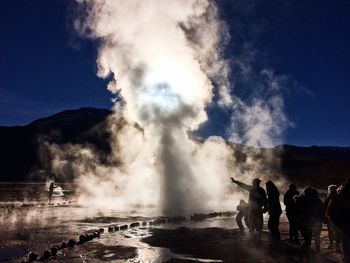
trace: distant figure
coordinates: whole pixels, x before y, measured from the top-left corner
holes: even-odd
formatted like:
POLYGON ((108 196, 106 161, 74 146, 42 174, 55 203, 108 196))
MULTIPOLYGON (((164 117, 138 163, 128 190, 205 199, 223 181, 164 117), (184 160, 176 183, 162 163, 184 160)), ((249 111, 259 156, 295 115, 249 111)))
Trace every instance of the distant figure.
POLYGON ((320 238, 322 225, 324 220, 324 216, 325 212, 322 200, 319 197, 318 191, 317 190, 313 188, 311 194, 313 195, 311 196, 313 204, 312 209, 310 212, 312 215, 312 220, 313 218, 312 225, 312 231, 314 238, 317 252, 318 251, 320 251, 320 238))
POLYGON ((280 235, 279 226, 280 216, 282 213, 282 211, 279 198, 280 194, 277 188, 273 182, 269 180, 266 184, 267 200, 267 210, 269 214, 268 227, 272 237, 273 241, 278 244, 280 241, 280 235))
MULTIPOLYGON (((332 221, 328 219, 326 215, 325 216, 324 222, 327 224, 328 234, 330 245, 329 243, 328 249, 331 249, 336 248, 338 252, 339 250, 340 252, 341 232, 338 228, 332 221)), ((337 193, 337 188, 339 188, 335 185, 329 185, 328 188, 328 193, 324 203, 324 211, 326 211, 329 205, 333 198, 337 193)))
POLYGON ((347 263, 350 263, 350 179, 349 177, 342 186, 338 188, 337 193, 332 199, 327 209, 326 215, 328 219, 332 221, 341 231, 342 235, 342 245, 344 257, 344 261, 347 263))
POLYGON ((52 181, 49 187, 48 196, 48 197, 49 202, 51 203, 54 189, 55 188, 59 187, 57 186, 56 186, 52 181))
POLYGON ((299 231, 297 221, 295 208, 296 202, 296 197, 300 194, 297 190, 296 185, 292 184, 290 184, 288 189, 284 196, 284 204, 286 208, 286 213, 289 223, 289 242, 294 243, 298 245, 300 245, 300 243, 298 237, 298 233, 299 231))
POLYGON ((237 205, 237 210, 239 211, 236 217, 236 219, 237 225, 238 225, 241 232, 244 232, 244 227, 242 221, 243 218, 247 228, 249 225, 249 221, 248 217, 249 213, 249 207, 248 203, 243 200, 240 200, 238 207, 237 205))
POLYGON ((249 206, 249 216, 248 214, 249 220, 249 231, 252 232, 255 230, 260 234, 262 232, 263 222, 263 208, 265 208, 267 203, 267 199, 265 190, 259 186, 261 181, 261 180, 257 178, 253 179, 252 184, 253 185, 248 185, 238 181, 231 177, 231 181, 246 190, 249 191, 249 198, 248 202, 249 206))
POLYGON ((297 221, 302 235, 304 239, 304 243, 302 246, 301 257, 305 256, 309 256, 311 245, 312 235, 314 234, 315 241, 317 250, 320 251, 320 236, 319 236, 322 224, 323 216, 323 202, 318 198, 318 194, 316 189, 311 188, 307 187, 302 195, 297 199, 296 204, 296 209, 297 221))

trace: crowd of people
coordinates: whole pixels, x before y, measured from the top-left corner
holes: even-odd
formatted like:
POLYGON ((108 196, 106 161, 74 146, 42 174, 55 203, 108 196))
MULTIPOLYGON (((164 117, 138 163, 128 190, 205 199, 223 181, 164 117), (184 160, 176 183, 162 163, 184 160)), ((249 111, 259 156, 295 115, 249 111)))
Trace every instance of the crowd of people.
MULTIPOLYGON (((289 242, 301 246, 300 261, 304 257, 308 257, 311 250, 312 239, 314 239, 315 247, 316 251, 320 252, 321 248, 321 231, 323 224, 327 224, 329 242, 328 249, 334 249, 339 253, 343 253, 344 258, 344 262, 350 263, 350 177, 345 183, 339 186, 335 185, 329 185, 326 199, 322 201, 316 188, 307 187, 301 194, 297 189, 296 185, 291 184, 284 195, 283 200, 286 214, 289 224, 289 242), (299 232, 303 240, 302 245, 299 239, 299 232)), ((281 241, 279 228, 280 218, 282 211, 280 200, 280 193, 275 184, 271 181, 266 182, 266 191, 260 185, 261 180, 257 178, 253 179, 251 186, 231 178, 231 181, 249 192, 249 198, 247 203, 242 199, 237 207, 238 213, 236 217, 236 221, 239 227, 240 231, 244 232, 243 219, 250 232, 257 232, 260 237, 263 227, 263 213, 269 213, 268 226, 273 242, 279 246, 281 241)))

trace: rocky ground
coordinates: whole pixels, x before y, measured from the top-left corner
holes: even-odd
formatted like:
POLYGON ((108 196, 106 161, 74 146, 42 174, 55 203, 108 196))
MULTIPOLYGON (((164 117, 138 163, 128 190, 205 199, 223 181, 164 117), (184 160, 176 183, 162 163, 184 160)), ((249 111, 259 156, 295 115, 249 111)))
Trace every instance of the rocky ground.
MULTIPOLYGON (((1 205, 0 210, 0 262, 28 262, 28 253, 33 252, 40 258, 46 251, 58 245, 58 250, 55 255, 50 252, 46 261, 51 262, 298 262, 300 250, 298 246, 289 244, 286 240, 288 225, 284 216, 281 220, 282 243, 280 247, 276 247, 271 240, 265 224, 265 230, 260 239, 256 234, 240 233, 236 227, 232 213, 217 213, 198 215, 193 217, 177 218, 152 217, 148 215, 133 213, 118 213, 111 211, 90 212, 87 208, 70 205, 60 205, 50 206, 37 204, 25 205, 1 205), (67 245, 70 239, 79 243, 69 248, 60 249, 64 241, 67 245), (91 233, 91 240, 87 241, 89 235, 91 233), (80 237, 84 242, 79 242, 80 237)), ((327 249, 328 241, 325 227, 322 232, 322 244, 321 253, 313 253, 310 262, 341 262, 342 256, 334 250, 327 249)))

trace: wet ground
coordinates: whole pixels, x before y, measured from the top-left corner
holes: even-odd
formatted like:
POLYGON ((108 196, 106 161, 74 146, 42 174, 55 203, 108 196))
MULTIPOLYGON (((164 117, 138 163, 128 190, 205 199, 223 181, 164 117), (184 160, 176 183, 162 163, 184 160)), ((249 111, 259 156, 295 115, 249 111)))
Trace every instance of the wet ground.
MULTIPOLYGON (((36 201, 12 201, 0 202, 0 262, 27 262, 29 252, 37 254, 39 259, 48 250, 56 246, 61 247, 64 241, 67 245, 69 240, 74 240, 78 243, 70 248, 58 249, 56 255, 49 254, 48 262, 215 262, 299 262, 300 247, 290 244, 286 241, 288 225, 284 216, 281 217, 281 232, 283 241, 280 247, 276 247, 271 240, 265 224, 261 238, 254 234, 240 233, 234 220, 234 212, 197 215, 191 219, 190 215, 184 218, 168 218, 155 216, 149 212, 140 212, 136 210, 130 212, 110 211, 104 210, 98 211, 76 205, 74 201, 57 197, 52 205, 42 200, 36 201), (79 244, 79 238, 83 234, 90 234, 91 240, 79 244)), ((325 227, 322 232, 322 242, 321 253, 313 253, 310 262, 341 262, 342 256, 333 249, 327 249, 328 241, 325 227)))

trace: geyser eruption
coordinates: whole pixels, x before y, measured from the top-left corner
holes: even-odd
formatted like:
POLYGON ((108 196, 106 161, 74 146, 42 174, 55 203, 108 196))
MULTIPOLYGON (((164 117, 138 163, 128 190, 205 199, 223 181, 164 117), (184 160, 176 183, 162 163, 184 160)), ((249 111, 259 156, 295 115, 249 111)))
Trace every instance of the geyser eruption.
POLYGON ((228 172, 222 171, 222 167, 227 167, 231 154, 226 148, 224 141, 219 138, 213 138, 203 145, 190 139, 191 132, 197 129, 199 125, 207 120, 205 106, 212 101, 213 93, 212 80, 216 79, 221 103, 226 104, 230 102, 226 77, 228 70, 224 61, 220 58, 221 22, 217 19, 216 8, 213 4, 205 0, 145 1, 140 0, 124 1, 111 1, 79 1, 85 9, 85 16, 76 21, 76 26, 80 31, 100 40, 98 60, 98 75, 104 78, 112 75, 115 79, 109 83, 108 89, 122 97, 123 105, 116 104, 116 116, 110 120, 117 122, 122 119, 126 122, 124 127, 115 134, 116 155, 122 163, 122 168, 116 171, 113 176, 127 177, 120 190, 126 192, 120 196, 128 199, 127 195, 139 195, 139 203, 151 198, 153 202, 158 202, 166 213, 180 213, 192 209, 208 209, 208 202, 218 202, 217 195, 223 195, 225 191, 223 180, 228 180, 228 172), (204 146, 214 141, 223 148, 215 151, 204 146), (143 130, 134 129, 135 124, 143 130))
POLYGON ((229 178, 234 171, 236 176, 246 175, 252 176, 251 171, 242 172, 234 166, 235 158, 232 150, 221 137, 211 137, 203 142, 195 139, 192 135, 207 119, 206 108, 210 103, 216 103, 219 107, 248 108, 245 104, 237 98, 230 96, 229 69, 227 62, 221 56, 222 44, 226 43, 228 35, 225 24, 219 20, 215 4, 208 0, 174 0, 170 1, 156 0, 130 0, 126 1, 106 0, 77 0, 81 15, 75 20, 75 27, 80 34, 98 40, 100 44, 98 52, 98 76, 112 79, 108 85, 108 89, 122 99, 115 102, 115 113, 109 120, 109 125, 112 136, 112 154, 111 159, 118 160, 119 166, 105 166, 97 161, 92 150, 74 144, 63 150, 54 148, 56 169, 60 168, 65 155, 72 151, 79 161, 72 165, 79 175, 78 181, 80 186, 81 200, 88 200, 89 204, 107 205, 117 208, 124 208, 131 204, 154 206, 166 214, 182 214, 187 212, 232 209, 232 199, 228 196, 232 191, 229 178))

